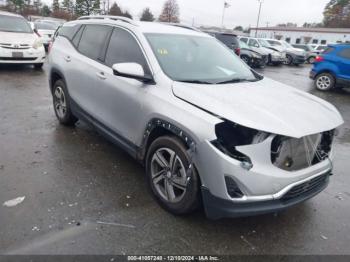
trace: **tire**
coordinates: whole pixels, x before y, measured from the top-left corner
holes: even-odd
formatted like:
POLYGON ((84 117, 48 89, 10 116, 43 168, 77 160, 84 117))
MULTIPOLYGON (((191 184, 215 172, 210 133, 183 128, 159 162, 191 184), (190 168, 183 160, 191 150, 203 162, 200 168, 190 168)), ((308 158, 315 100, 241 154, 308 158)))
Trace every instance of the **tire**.
POLYGON ((292 65, 293 64, 293 60, 292 56, 288 55, 286 55, 286 59, 284 63, 286 65, 292 65))
POLYGON ((38 70, 41 69, 42 69, 43 65, 43 63, 37 63, 39 64, 34 64, 34 68, 38 70))
POLYGON ((54 83, 54 84, 52 92, 54 110, 57 118, 62 125, 71 126, 75 124, 78 120, 73 114, 71 110, 70 103, 70 98, 65 84, 63 80, 59 80, 54 83))
POLYGON ((334 88, 335 86, 335 79, 333 75, 329 73, 322 73, 318 75, 317 75, 314 82, 316 89, 320 90, 321 91, 328 91, 334 88))
POLYGON ((242 55, 241 58, 246 64, 250 66, 250 58, 246 55, 242 55))
POLYGON ((146 170, 148 183, 153 195, 161 206, 166 210, 176 215, 182 215, 191 213, 199 207, 200 203, 200 179, 193 165, 191 170, 189 170, 190 163, 190 158, 184 145, 181 140, 176 137, 170 136, 164 136, 157 139, 150 145, 146 158, 146 170))
POLYGON ((313 64, 315 62, 315 58, 317 57, 312 57, 314 56, 310 57, 307 59, 307 61, 309 64, 313 64))

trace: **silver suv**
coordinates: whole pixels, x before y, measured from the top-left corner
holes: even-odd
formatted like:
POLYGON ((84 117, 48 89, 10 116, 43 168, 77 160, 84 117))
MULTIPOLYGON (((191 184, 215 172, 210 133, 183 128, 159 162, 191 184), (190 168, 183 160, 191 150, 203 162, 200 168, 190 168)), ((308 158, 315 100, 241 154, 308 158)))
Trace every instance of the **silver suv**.
POLYGON ((160 205, 174 214, 188 213, 203 205, 207 216, 212 219, 252 215, 278 211, 313 197, 327 186, 332 171, 331 148, 335 129, 344 122, 337 110, 330 104, 316 97, 259 75, 216 39, 204 33, 174 25, 146 22, 137 22, 122 17, 82 17, 81 19, 64 24, 57 32, 49 56, 49 78, 55 112, 59 122, 65 125, 74 125, 78 119, 89 122, 106 137, 118 145, 144 165, 151 190, 160 205))

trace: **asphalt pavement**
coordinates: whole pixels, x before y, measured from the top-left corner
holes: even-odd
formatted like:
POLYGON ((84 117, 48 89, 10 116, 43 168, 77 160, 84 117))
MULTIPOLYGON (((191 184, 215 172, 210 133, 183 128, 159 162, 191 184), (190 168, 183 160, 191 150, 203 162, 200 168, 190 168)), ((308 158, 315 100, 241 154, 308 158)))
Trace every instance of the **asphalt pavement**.
POLYGON ((37 71, 28 66, 2 66, 0 68, 0 254, 204 254, 350 254, 350 158, 350 89, 324 93, 315 90, 308 74, 311 66, 287 67, 268 67, 259 71, 266 76, 311 93, 332 103, 339 109, 345 121, 335 141, 334 175, 328 188, 313 199, 281 213, 254 217, 213 221, 208 220, 201 211, 185 217, 176 217, 161 209, 153 199, 147 188, 143 168, 123 151, 107 141, 87 125, 79 122, 75 128, 68 128, 59 125, 55 117, 48 87, 47 68, 37 71), (25 197, 23 201, 12 207, 2 205, 7 201, 18 197, 25 197))

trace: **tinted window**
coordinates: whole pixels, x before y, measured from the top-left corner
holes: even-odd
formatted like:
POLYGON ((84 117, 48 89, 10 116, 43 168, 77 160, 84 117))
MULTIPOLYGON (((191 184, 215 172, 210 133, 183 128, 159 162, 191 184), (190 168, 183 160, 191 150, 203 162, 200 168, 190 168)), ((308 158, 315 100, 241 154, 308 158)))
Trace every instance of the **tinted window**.
POLYGON ((81 26, 82 25, 66 25, 59 28, 58 35, 61 36, 68 38, 69 40, 73 40, 72 39, 77 31, 78 31, 81 26))
POLYGON ((74 46, 77 47, 78 47, 79 42, 81 38, 82 34, 84 30, 84 26, 81 26, 79 30, 75 35, 72 41, 74 46))
POLYGON ((78 50, 83 54, 92 59, 101 61, 105 49, 106 43, 108 41, 106 41, 112 29, 112 28, 107 26, 101 25, 86 25, 79 43, 78 50))
POLYGON ((346 48, 348 49, 344 49, 338 54, 342 57, 345 58, 350 59, 350 48, 346 48))
POLYGON ((324 54, 332 53, 331 52, 335 49, 333 47, 329 47, 328 49, 327 47, 323 53, 324 54))
POLYGON ((247 43, 248 43, 248 38, 240 38, 241 41, 247 43))
POLYGON ((106 55, 105 62, 108 66, 112 66, 113 64, 120 63, 138 63, 143 67, 146 74, 150 74, 150 72, 146 60, 142 51, 139 45, 133 36, 128 32, 122 29, 115 28, 113 31, 107 51, 106 55))
POLYGON ((217 34, 216 37, 223 43, 230 48, 237 48, 239 45, 238 41, 236 37, 237 36, 226 34, 217 34))
POLYGON ((32 33, 32 30, 29 24, 25 19, 21 17, 9 16, 0 15, 0 31, 10 32, 27 33, 32 33))

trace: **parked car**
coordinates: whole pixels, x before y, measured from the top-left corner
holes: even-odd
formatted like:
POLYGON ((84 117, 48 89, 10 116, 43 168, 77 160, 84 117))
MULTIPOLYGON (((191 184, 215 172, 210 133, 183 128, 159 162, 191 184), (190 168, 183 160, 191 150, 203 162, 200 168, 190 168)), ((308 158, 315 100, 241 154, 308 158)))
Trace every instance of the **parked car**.
POLYGON ((206 31, 204 32, 216 38, 224 44, 229 48, 233 50, 236 54, 236 55, 240 56, 240 48, 239 41, 236 34, 218 32, 210 31, 206 31))
POLYGON ((45 60, 45 50, 43 45, 42 40, 32 29, 29 24, 22 16, 6 12, 0 11, 0 63, 23 64, 33 64, 37 68, 41 68, 45 60))
POLYGON ((285 64, 290 65, 297 65, 305 63, 306 59, 306 53, 305 51, 301 49, 295 48, 291 45, 285 41, 281 40, 271 39, 266 39, 271 45, 279 48, 283 48, 284 52, 286 53, 286 57, 285 64))
POLYGON ((244 42, 248 44, 251 49, 263 55, 268 57, 268 64, 279 65, 285 62, 285 57, 283 53, 278 51, 279 50, 269 48, 264 45, 263 41, 260 41, 260 39, 247 37, 240 37, 239 39, 244 42))
POLYGON ((239 41, 240 51, 240 56, 243 61, 250 66, 254 68, 259 67, 265 67, 268 61, 268 57, 267 55, 263 55, 253 50, 245 43, 241 41, 239 41))
POLYGON ((49 80, 55 114, 62 125, 74 125, 79 119, 89 122, 103 135, 120 146, 145 166, 148 183, 153 194, 162 207, 177 215, 189 213, 202 203, 208 217, 213 218, 245 216, 279 211, 313 197, 327 186, 332 169, 330 155, 334 130, 343 123, 342 117, 333 105, 317 97, 264 77, 250 68, 229 49, 207 34, 193 30, 165 24, 134 21, 125 17, 105 16, 91 16, 64 24, 56 33, 49 56, 49 80))
POLYGON ((310 78, 314 80, 315 86, 318 90, 324 91, 328 91, 336 87, 350 87, 350 44, 338 44, 336 45, 330 45, 323 53, 316 57, 316 59, 312 69, 310 73, 310 78))
POLYGON ((318 55, 318 52, 313 49, 310 45, 304 44, 293 44, 292 46, 296 48, 304 50, 306 53, 306 60, 309 64, 313 64, 317 55, 318 55))
POLYGON ((327 49, 328 45, 316 45, 314 49, 316 52, 321 53, 325 50, 327 49))
POLYGON ((42 37, 44 46, 47 51, 47 49, 57 28, 54 24, 45 22, 33 22, 33 26, 35 30, 36 29, 40 36, 42 37))

